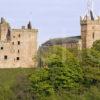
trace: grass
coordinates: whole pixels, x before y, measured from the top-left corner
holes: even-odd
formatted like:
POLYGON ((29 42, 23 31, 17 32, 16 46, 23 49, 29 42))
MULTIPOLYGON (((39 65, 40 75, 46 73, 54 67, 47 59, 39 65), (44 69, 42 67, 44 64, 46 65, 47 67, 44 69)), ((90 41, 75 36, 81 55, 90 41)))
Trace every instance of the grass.
POLYGON ((34 72, 34 69, 24 69, 20 68, 22 69, 18 68, 20 69, 0 69, 0 86, 5 87, 7 87, 12 86, 12 85, 16 80, 17 77, 23 74, 24 75, 29 75, 34 72))
MULTIPOLYGON (((26 94, 24 92, 24 89, 27 89, 28 85, 27 87, 28 81, 28 79, 27 81, 28 76, 32 74, 34 71, 34 69, 29 69, 19 68, 17 69, 0 69, 0 100, 28 100, 27 96, 26 98, 25 96, 26 94), (20 91, 22 94, 20 95, 19 96, 20 91), (23 92, 24 93, 24 97, 23 95, 23 92)), ((29 100, 32 100, 30 98, 29 100)))

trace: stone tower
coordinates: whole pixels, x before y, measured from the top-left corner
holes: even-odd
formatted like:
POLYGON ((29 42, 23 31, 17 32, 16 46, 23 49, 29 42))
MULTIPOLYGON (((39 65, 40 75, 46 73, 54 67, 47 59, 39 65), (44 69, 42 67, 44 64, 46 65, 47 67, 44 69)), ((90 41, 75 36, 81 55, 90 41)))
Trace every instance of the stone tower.
POLYGON ((81 30, 82 45, 82 48, 91 48, 93 44, 93 42, 100 39, 100 17, 96 17, 93 10, 93 1, 92 0, 88 0, 88 7, 87 5, 88 8, 86 13, 85 16, 84 16, 80 18, 81 30))
POLYGON ((36 67, 36 62, 35 58, 37 53, 37 36, 38 30, 34 28, 33 29, 30 21, 27 26, 28 27, 22 26, 22 28, 16 29, 15 28, 13 29, 11 28, 9 23, 3 18, 1 18, 0 27, 0 68, 20 68, 18 67, 27 68, 36 67))

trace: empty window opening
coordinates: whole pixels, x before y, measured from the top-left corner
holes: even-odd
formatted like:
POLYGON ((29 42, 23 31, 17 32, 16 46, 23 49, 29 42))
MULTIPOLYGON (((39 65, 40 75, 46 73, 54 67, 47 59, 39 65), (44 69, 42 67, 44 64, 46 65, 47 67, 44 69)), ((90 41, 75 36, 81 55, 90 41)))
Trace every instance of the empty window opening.
POLYGON ((92 34, 93 40, 95 37, 95 33, 92 34))
POLYGON ((20 37, 20 34, 17 36, 20 37))
POLYGON ((3 50, 3 47, 1 47, 1 50, 3 50))
POLYGON ((14 42, 11 43, 14 45, 14 42))
POLYGON ((19 53, 20 53, 19 49, 18 52, 19 53))
POLYGON ((6 54, 4 57, 4 58, 6 61, 8 57, 7 56, 6 54))
POLYGON ((18 58, 17 56, 16 60, 20 60, 19 56, 18 58))
POLYGON ((18 45, 20 45, 20 41, 18 41, 18 45))

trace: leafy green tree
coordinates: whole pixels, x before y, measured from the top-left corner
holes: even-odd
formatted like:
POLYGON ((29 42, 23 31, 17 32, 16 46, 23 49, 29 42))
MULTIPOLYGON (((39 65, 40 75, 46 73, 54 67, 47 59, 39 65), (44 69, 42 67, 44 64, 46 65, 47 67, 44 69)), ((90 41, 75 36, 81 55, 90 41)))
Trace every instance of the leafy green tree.
POLYGON ((82 55, 83 59, 83 65, 87 66, 98 67, 100 66, 100 52, 94 49, 88 49, 84 51, 83 52, 83 57, 82 55))
POLYGON ((100 50, 99 52, 100 45, 100 41, 96 41, 95 43, 94 41, 93 47, 90 49, 84 50, 83 54, 82 58, 83 56, 83 63, 82 63, 84 70, 84 75, 85 81, 84 81, 86 85, 88 85, 90 87, 92 83, 94 85, 95 83, 95 85, 100 82, 100 50))
POLYGON ((100 40, 98 40, 93 43, 93 47, 92 48, 100 52, 100 40))
POLYGON ((51 48, 50 47, 49 57, 47 59, 48 64, 47 62, 47 64, 49 68, 50 78, 50 79, 52 83, 54 88, 57 89, 71 89, 79 87, 79 83, 81 82, 82 78, 82 70, 80 66, 80 64, 76 57, 74 57, 72 53, 71 53, 66 49, 62 47, 56 46, 51 48))
POLYGON ((34 96, 34 98, 38 98, 44 96, 48 96, 54 94, 54 92, 53 88, 49 79, 48 69, 42 68, 40 69, 36 69, 32 75, 31 75, 30 79, 32 83, 32 85, 31 85, 34 96))
MULTIPOLYGON (((78 89, 80 85, 83 78, 82 67, 81 69, 80 64, 77 58, 73 56, 73 54, 71 53, 66 49, 62 47, 58 46, 53 46, 55 47, 50 47, 47 51, 43 52, 45 53, 41 55, 44 57, 41 57, 43 60, 42 59, 43 65, 45 64, 47 66, 46 68, 42 68, 38 69, 34 72, 30 78, 31 82, 32 82, 32 86, 33 94, 37 95, 35 96, 37 97, 55 95, 53 94, 58 93, 63 90, 65 91, 67 90, 78 89)), ((46 66, 44 66, 42 66, 44 67, 46 66)))

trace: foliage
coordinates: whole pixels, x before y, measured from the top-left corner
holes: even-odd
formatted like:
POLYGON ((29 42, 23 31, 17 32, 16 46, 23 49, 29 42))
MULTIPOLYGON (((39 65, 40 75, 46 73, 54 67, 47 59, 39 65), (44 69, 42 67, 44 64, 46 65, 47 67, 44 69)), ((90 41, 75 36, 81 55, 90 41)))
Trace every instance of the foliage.
POLYGON ((48 70, 43 68, 44 69, 39 69, 35 70, 35 71, 30 78, 30 79, 32 83, 32 91, 33 89, 34 98, 39 97, 41 94, 41 96, 45 96, 50 95, 54 93, 54 91, 51 84, 49 79, 48 70))
POLYGON ((30 74, 31 74, 35 71, 32 69, 21 69, 17 68, 19 69, 0 69, 0 100, 34 100, 30 98, 32 98, 31 92, 29 88, 30 88, 30 82, 28 78, 30 74))
POLYGON ((100 40, 96 40, 93 44, 93 47, 92 48, 100 52, 100 40))
MULTIPOLYGON (((74 64, 75 65, 77 66, 78 59, 75 57, 74 56, 71 52, 68 52, 70 51, 65 48, 60 46, 54 46, 52 47, 44 48, 40 48, 39 50, 38 57, 38 61, 40 66, 38 67, 42 66, 40 67, 45 67, 49 65, 47 64, 51 63, 49 62, 53 60, 52 59, 54 60, 58 60, 59 58, 59 61, 63 61, 62 62, 67 64, 68 65, 69 63, 69 66, 74 64)), ((55 62, 57 61, 53 61, 55 62)), ((59 67, 59 64, 58 65, 59 67)))
MULTIPOLYGON (((58 92, 59 95, 59 92, 63 90, 67 90, 78 89, 80 85, 81 81, 82 83, 83 77, 82 68, 80 67, 80 63, 79 63, 77 58, 71 53, 66 49, 62 47, 58 46, 55 46, 48 49, 48 50, 43 53, 45 54, 42 54, 41 60, 43 64, 47 66, 46 68, 37 69, 34 73, 30 78, 30 79, 32 83, 32 87, 33 93, 34 94, 39 97, 40 95, 40 97, 53 95, 58 92)), ((43 67, 45 67, 44 65, 43 67)))
POLYGON ((84 50, 83 53, 83 57, 82 55, 83 60, 82 65, 84 69, 84 81, 85 79, 84 83, 88 86, 90 87, 91 85, 95 85, 100 82, 100 50, 99 52, 100 45, 100 41, 96 41, 95 43, 94 41, 93 47, 90 49, 84 50))
POLYGON ((93 49, 89 49, 84 51, 83 52, 83 64, 87 66, 100 67, 100 52, 93 49))

